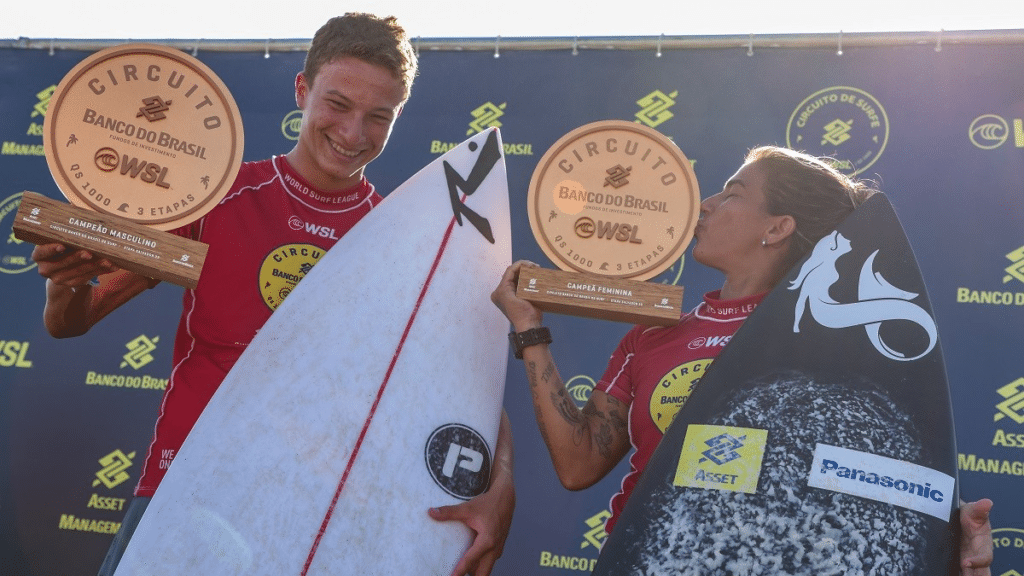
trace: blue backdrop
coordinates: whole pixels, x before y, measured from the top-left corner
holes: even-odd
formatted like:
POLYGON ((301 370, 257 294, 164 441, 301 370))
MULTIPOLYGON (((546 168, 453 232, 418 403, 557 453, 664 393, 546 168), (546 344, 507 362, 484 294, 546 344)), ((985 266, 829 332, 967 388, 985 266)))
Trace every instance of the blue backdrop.
MULTIPOLYGON (((1024 45, 971 42, 941 46, 915 44, 837 48, 762 48, 749 55, 746 47, 655 50, 518 50, 509 44, 496 59, 493 51, 423 50, 419 77, 386 151, 367 171, 372 182, 385 194, 455 143, 491 125, 502 129, 513 212, 513 255, 551 266, 531 235, 525 203, 530 176, 541 155, 563 134, 585 123, 607 119, 637 120, 671 137, 694 163, 703 197, 718 191, 751 146, 775 143, 844 159, 846 171, 876 180, 891 199, 919 259, 937 319, 954 401, 962 497, 991 497, 997 548, 993 575, 1024 573, 1024 504, 1017 497, 1024 475, 1024 226, 1021 185, 1024 180, 1024 45)), ((42 150, 42 126, 50 94, 65 73, 90 52, 73 50, 49 51, 0 47, 0 286, 3 296, 0 318, 0 572, 6 575, 94 575, 138 479, 169 368, 182 289, 165 283, 135 299, 80 339, 53 340, 42 327, 43 283, 29 258, 32 246, 15 239, 10 231, 22 190, 63 198, 50 177, 42 150)), ((607 503, 626 471, 623 464, 598 485, 574 494, 560 487, 538 432, 521 364, 510 359, 505 402, 515 437, 518 504, 512 531, 495 575, 576 574, 588 572, 603 540, 607 503)), ((245 160, 254 160, 290 150, 297 130, 293 87, 304 53, 252 51, 198 52, 234 93, 245 122, 245 160)), ((558 367, 582 403, 628 325, 549 315, 558 367)), ((722 281, 718 273, 687 262, 685 258, 655 280, 685 285, 685 310, 722 281)))

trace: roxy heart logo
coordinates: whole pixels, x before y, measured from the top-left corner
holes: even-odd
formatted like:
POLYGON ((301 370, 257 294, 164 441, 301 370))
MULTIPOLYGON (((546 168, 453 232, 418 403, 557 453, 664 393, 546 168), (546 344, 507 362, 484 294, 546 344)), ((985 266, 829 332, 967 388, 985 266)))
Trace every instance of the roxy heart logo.
POLYGON ((789 286, 789 290, 799 290, 795 311, 793 332, 800 333, 800 323, 805 310, 809 310, 814 320, 824 327, 837 329, 863 325, 870 341, 881 354, 893 360, 908 361, 923 357, 933 349, 937 341, 937 333, 934 320, 923 308, 911 302, 918 294, 900 289, 890 284, 880 273, 874 272, 873 263, 879 251, 875 250, 862 265, 858 285, 858 302, 838 303, 829 294, 830 287, 839 281, 840 275, 836 267, 838 259, 851 251, 851 242, 837 231, 818 241, 809 258, 801 268, 797 277, 789 286), (926 350, 911 358, 886 344, 880 334, 880 327, 885 321, 904 320, 918 324, 927 334, 929 340, 926 350))

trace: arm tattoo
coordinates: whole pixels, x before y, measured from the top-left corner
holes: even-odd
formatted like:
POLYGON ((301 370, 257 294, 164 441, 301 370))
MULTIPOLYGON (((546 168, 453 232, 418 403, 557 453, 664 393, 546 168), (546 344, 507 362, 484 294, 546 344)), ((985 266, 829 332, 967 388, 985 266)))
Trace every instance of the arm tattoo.
POLYGON ((555 373, 555 368, 554 363, 549 363, 542 374, 541 377, 544 382, 550 382, 551 378, 555 373))

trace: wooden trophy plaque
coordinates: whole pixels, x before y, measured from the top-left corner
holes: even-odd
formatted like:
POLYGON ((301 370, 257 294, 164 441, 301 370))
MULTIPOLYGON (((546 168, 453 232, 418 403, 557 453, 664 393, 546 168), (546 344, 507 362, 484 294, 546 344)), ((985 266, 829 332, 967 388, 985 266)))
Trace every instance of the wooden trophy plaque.
POLYGON ((560 270, 522 268, 517 285, 517 295, 544 311, 638 324, 669 325, 677 323, 681 314, 683 287, 645 281, 667 270, 682 257, 693 235, 699 213, 700 193, 691 163, 673 142, 655 130, 632 122, 610 120, 587 124, 563 136, 545 153, 533 174, 527 198, 531 228, 542 250, 560 270))
POLYGON ((205 64, 177 49, 151 44, 125 44, 98 51, 75 66, 60 82, 49 104, 44 124, 44 153, 56 184, 70 205, 26 190, 13 225, 15 237, 35 244, 60 243, 92 252, 134 272, 190 288, 197 286, 208 246, 164 231, 190 223, 211 211, 230 189, 242 161, 243 133, 240 113, 227 87, 205 64))

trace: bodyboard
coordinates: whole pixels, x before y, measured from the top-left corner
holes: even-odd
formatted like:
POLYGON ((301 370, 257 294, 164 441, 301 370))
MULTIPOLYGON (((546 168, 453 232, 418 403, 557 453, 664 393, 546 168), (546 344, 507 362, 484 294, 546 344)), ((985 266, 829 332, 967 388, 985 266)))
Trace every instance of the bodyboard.
POLYGON ((490 128, 433 161, 388 196, 330 249, 276 310, 224 380, 179 451, 143 517, 116 572, 117 576, 145 575, 426 574, 448 575, 471 541, 471 531, 459 522, 436 522, 427 516, 427 507, 459 503, 486 491, 500 420, 507 363, 507 321, 488 299, 511 260, 511 246, 507 183, 499 131, 490 128))
POLYGON ((662 439, 601 552, 594 576, 887 574, 916 575, 956 574, 957 526, 956 449, 949 390, 935 323, 920 270, 905 234, 886 196, 876 193, 794 267, 745 322, 699 382, 662 439))

